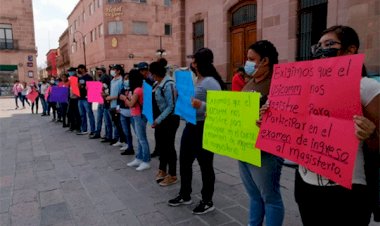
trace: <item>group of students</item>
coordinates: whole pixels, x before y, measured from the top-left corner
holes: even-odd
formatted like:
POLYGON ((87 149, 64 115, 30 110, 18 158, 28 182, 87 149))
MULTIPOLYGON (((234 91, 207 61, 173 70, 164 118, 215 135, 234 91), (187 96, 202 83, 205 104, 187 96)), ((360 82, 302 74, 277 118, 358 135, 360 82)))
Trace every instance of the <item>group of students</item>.
MULTIPOLYGON (((146 132, 147 118, 142 114, 143 98, 143 85, 144 81, 153 87, 152 102, 154 122, 152 126, 156 143, 156 150, 160 153, 159 168, 155 179, 162 187, 177 183, 177 156, 174 144, 180 118, 173 113, 177 96, 176 84, 166 72, 167 61, 162 58, 148 65, 145 61, 138 64, 126 74, 122 66, 115 65, 109 69, 111 77, 107 75, 105 68, 97 68, 97 76, 103 85, 102 95, 105 103, 98 105, 96 128, 91 104, 87 100, 86 81, 91 81, 92 77, 88 75, 84 65, 79 65, 77 74, 75 68, 68 69, 68 77, 78 77, 80 96, 73 94, 71 86, 68 106, 59 106, 64 126, 70 126, 71 131, 77 130, 78 134, 87 134, 87 117, 90 122, 90 139, 100 138, 103 120, 105 125, 104 137, 100 142, 108 142, 115 146, 121 146, 122 155, 135 155, 135 159, 127 164, 131 167, 136 167, 137 171, 149 169, 151 157, 146 132), (138 146, 136 154, 133 148, 131 127, 136 135, 138 146), (68 115, 68 121, 63 120, 65 111, 68 115)), ((355 164, 351 191, 301 166, 296 170, 295 189, 295 198, 299 208, 303 224, 307 226, 322 225, 368 225, 373 212, 376 220, 380 220, 379 191, 379 135, 380 83, 367 77, 364 66, 360 87, 361 102, 364 115, 353 117, 357 139, 361 140, 355 164)), ((201 48, 192 55, 191 70, 196 76, 194 97, 190 102, 196 110, 196 124, 186 123, 181 139, 179 162, 181 184, 178 196, 168 201, 168 206, 192 205, 192 164, 197 159, 200 167, 202 179, 201 201, 193 210, 193 214, 203 214, 214 210, 213 199, 215 180, 213 162, 214 154, 202 147, 202 142, 207 103, 207 90, 225 90, 226 86, 213 64, 214 55, 209 48, 201 48)), ((240 175, 250 199, 248 226, 262 226, 265 218, 265 224, 269 226, 279 226, 283 224, 284 214, 284 207, 280 191, 280 176, 284 159, 268 153, 263 150, 261 157, 261 168, 239 160, 240 175)), ((261 125, 261 117, 270 107, 268 97, 274 65, 278 63, 278 53, 275 46, 270 41, 263 40, 252 43, 247 52, 247 60, 245 64, 234 77, 232 86, 234 91, 251 92, 260 92, 260 119, 256 125, 261 125)), ((334 26, 325 30, 312 53, 315 58, 321 58, 357 54, 360 45, 358 35, 352 28, 345 26, 334 26)), ((67 76, 63 75, 60 85, 64 86, 69 85, 67 76)))

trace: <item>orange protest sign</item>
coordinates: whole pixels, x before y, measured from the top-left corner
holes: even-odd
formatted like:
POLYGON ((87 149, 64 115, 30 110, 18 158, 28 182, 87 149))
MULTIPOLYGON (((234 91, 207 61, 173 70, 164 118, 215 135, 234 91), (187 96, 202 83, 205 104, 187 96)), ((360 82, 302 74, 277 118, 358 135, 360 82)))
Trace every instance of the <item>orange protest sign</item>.
POLYGON ((301 62, 275 65, 272 80, 269 98, 270 102, 269 109, 263 117, 260 131, 256 146, 262 150, 296 162, 312 171, 328 178, 347 188, 351 188, 353 169, 359 143, 355 135, 353 117, 355 115, 362 115, 360 99, 360 84, 364 55, 357 54, 348 56, 301 62))
POLYGON ((71 75, 69 79, 70 83, 70 88, 73 94, 77 95, 75 96, 80 96, 80 93, 78 83, 78 77, 72 76, 71 75))

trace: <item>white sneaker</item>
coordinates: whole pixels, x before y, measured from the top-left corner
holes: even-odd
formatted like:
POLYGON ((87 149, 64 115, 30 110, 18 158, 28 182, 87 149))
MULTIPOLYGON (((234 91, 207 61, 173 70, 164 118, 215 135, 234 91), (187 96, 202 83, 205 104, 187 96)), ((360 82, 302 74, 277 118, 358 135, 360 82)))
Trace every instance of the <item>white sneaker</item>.
POLYGON ((116 143, 111 146, 118 147, 123 147, 125 143, 124 143, 117 141, 116 143))
POLYGON ((142 164, 140 163, 144 163, 142 161, 138 159, 134 159, 133 161, 127 164, 127 166, 134 167, 140 166, 142 164))
POLYGON ((141 163, 136 169, 137 171, 141 171, 151 168, 150 164, 145 162, 141 162, 141 163))
POLYGON ((126 151, 128 149, 128 145, 126 144, 124 144, 124 146, 120 148, 120 151, 126 151))

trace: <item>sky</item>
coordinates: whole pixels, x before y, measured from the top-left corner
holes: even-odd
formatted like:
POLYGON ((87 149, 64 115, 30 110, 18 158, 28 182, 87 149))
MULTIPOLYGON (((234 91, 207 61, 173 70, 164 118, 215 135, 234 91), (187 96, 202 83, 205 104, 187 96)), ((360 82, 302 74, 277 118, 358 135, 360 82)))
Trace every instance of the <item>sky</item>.
POLYGON ((58 48, 58 42, 59 38, 64 31, 68 26, 67 18, 69 14, 80 0, 33 0, 33 5, 34 21, 36 44, 38 50, 37 65, 42 67, 46 67, 46 55, 49 49, 58 48))

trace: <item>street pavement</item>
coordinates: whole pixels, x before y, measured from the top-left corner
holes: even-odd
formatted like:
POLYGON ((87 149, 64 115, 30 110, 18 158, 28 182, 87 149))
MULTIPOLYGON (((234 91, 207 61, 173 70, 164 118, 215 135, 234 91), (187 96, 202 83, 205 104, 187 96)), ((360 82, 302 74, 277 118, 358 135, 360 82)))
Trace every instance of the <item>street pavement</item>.
MULTIPOLYGON (((193 192, 192 197, 194 202, 191 206, 169 207, 166 201, 176 196, 179 190, 179 183, 168 187, 160 187, 154 180, 158 167, 158 158, 152 159, 152 169, 138 173, 134 168, 127 167, 126 163, 132 160, 133 156, 121 156, 118 148, 89 139, 88 136, 81 136, 68 132, 57 123, 50 122, 51 118, 29 113, 31 109, 14 110, 14 100, 3 98, 0 102, 0 226, 46 225, 62 226, 81 225, 85 226, 148 225, 222 225, 226 226, 247 225, 249 201, 239 175, 237 161, 226 157, 215 155, 214 164, 216 176, 214 199, 215 211, 201 216, 193 215, 191 211, 200 199, 201 179, 198 163, 194 162, 193 179, 193 192)), ((282 167, 281 187, 285 208, 284 226, 300 226, 301 222, 293 194, 294 180, 294 168, 282 167)), ((148 126, 147 131, 151 150, 154 148, 153 130, 148 126)), ((183 121, 177 133, 176 146, 178 152, 180 139, 184 125, 183 121)))

